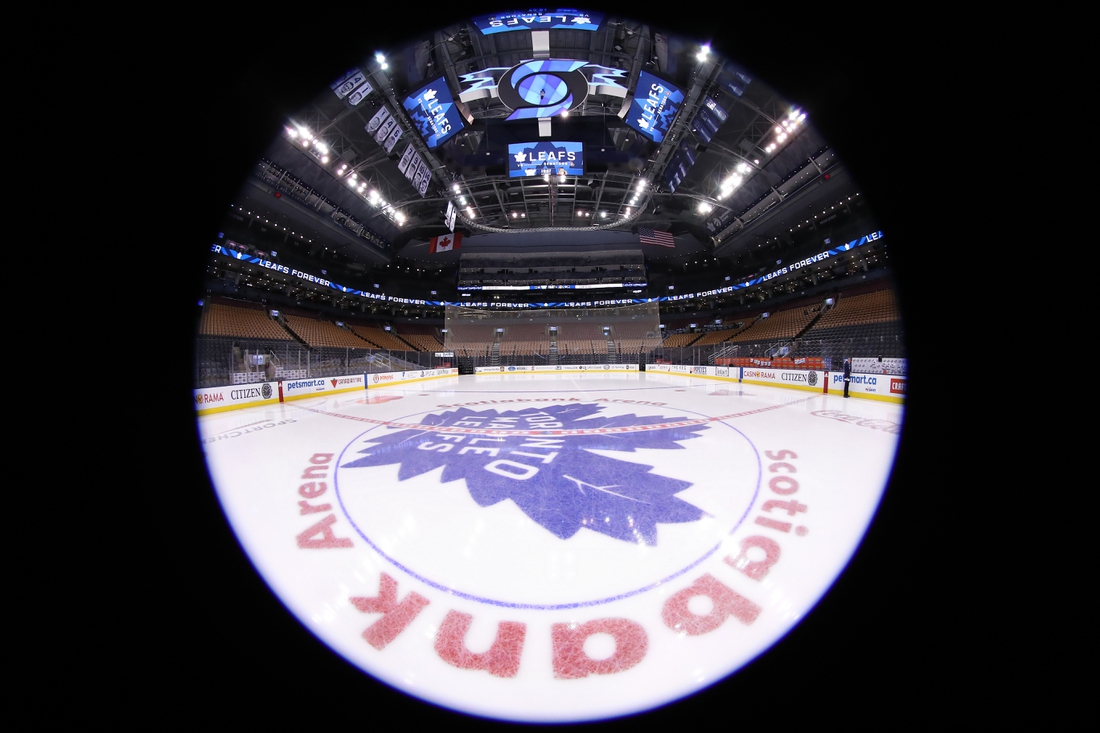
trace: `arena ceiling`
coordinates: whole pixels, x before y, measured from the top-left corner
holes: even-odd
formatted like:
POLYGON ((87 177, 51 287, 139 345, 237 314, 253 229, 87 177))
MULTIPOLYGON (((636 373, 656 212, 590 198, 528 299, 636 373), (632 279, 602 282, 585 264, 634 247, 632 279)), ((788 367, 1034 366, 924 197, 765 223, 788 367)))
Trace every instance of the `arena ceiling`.
POLYGON ((700 56, 702 40, 606 12, 596 29, 556 28, 484 33, 470 17, 415 35, 397 47, 372 49, 356 63, 371 91, 354 102, 322 83, 307 103, 291 111, 233 202, 241 213, 255 209, 290 231, 318 234, 316 241, 367 267, 403 259, 435 268, 456 263, 460 252, 431 253, 429 239, 450 233, 445 218, 449 202, 456 207, 455 231, 463 233, 463 251, 548 248, 570 245, 591 248, 591 231, 621 232, 620 246, 641 248, 648 259, 686 263, 703 257, 733 261, 753 248, 794 244, 790 232, 826 216, 862 192, 840 158, 803 110, 737 62, 713 52, 700 56), (512 111, 497 94, 461 102, 458 91, 494 70, 510 69, 533 59, 570 59, 599 70, 611 85, 594 85, 566 117, 507 120, 512 111), (570 140, 583 143, 586 160, 582 175, 510 177, 506 168, 509 143, 570 140), (401 102, 436 79, 445 81, 461 116, 461 130, 436 147, 429 148, 401 102), (677 111, 660 142, 627 123, 643 75, 670 84, 683 94, 677 111), (379 108, 391 112, 403 134, 389 152, 367 129, 379 108), (422 193, 404 171, 404 153, 419 155, 431 176, 422 193), (674 247, 639 246, 638 230, 647 228, 673 235, 674 247), (338 208, 336 213, 309 204, 320 197, 338 208), (289 185, 305 195, 273 197, 289 185), (725 118, 719 122, 711 111, 716 104, 725 118))

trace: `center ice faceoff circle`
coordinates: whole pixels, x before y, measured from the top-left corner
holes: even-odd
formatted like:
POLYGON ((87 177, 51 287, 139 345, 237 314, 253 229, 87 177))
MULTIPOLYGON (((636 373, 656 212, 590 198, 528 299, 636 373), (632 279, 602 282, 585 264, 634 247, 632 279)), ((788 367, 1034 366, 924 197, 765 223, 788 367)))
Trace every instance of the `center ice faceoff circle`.
POLYGON ((744 519, 759 490, 761 472, 758 452, 737 429, 658 402, 567 399, 518 400, 489 407, 484 401, 445 406, 416 418, 417 427, 376 427, 360 435, 344 448, 337 461, 335 484, 341 508, 359 535, 394 566, 438 589, 479 602, 508 607, 553 609, 597 605, 650 590, 688 571, 713 554, 744 519))

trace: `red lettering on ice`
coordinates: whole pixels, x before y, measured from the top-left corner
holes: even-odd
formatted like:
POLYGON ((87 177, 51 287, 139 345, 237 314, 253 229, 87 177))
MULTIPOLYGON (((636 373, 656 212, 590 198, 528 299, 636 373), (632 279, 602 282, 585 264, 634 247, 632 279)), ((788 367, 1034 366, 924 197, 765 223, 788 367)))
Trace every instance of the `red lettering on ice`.
POLYGON ((333 532, 332 527, 336 520, 335 515, 329 515, 297 535, 298 548, 309 549, 340 548, 353 547, 352 540, 345 538, 337 538, 333 532))
POLYGON ((751 579, 760 580, 765 577, 770 569, 778 560, 780 556, 780 547, 775 541, 763 536, 755 535, 743 539, 740 543, 741 551, 736 557, 728 556, 723 560, 728 564, 743 573, 751 579), (749 559, 749 551, 753 548, 761 548, 766 555, 763 559, 753 561, 749 559))
POLYGON ((722 625, 728 616, 732 616, 747 625, 753 623, 761 611, 761 607, 732 590, 709 574, 704 574, 690 586, 669 597, 662 610, 662 619, 670 629, 690 635, 700 635, 710 632, 722 625), (704 596, 711 600, 713 608, 705 615, 699 615, 691 611, 688 604, 691 599, 698 596, 704 596))
POLYGON ((497 677, 513 677, 518 671, 525 637, 526 625, 522 623, 505 621, 498 624, 496 636, 490 649, 483 653, 472 653, 465 644, 465 637, 472 623, 472 615, 450 610, 445 618, 436 636, 435 648, 440 658, 452 665, 462 669, 484 670, 497 677))
POLYGON ((577 679, 593 674, 609 674, 624 671, 638 664, 646 654, 648 638, 643 627, 636 622, 626 619, 598 619, 582 624, 552 624, 553 667, 555 677, 562 679, 577 679), (615 650, 610 657, 600 660, 594 659, 585 652, 584 645, 589 636, 602 633, 608 634, 614 638, 615 650))
POLYGON ((349 600, 362 613, 382 613, 383 617, 376 621, 363 632, 362 637, 376 649, 381 650, 395 639, 415 618, 425 606, 429 605, 429 600, 415 592, 411 592, 401 601, 397 602, 397 583, 389 574, 381 573, 379 593, 376 597, 353 597, 349 600))

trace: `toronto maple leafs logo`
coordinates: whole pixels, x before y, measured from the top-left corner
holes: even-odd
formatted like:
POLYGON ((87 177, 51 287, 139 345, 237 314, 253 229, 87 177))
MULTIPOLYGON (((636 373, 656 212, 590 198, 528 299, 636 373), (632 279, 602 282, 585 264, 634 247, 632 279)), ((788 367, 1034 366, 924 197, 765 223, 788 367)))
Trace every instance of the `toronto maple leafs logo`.
POLYGON ((341 470, 399 464, 398 481, 405 481, 443 466, 442 481, 448 483, 463 479, 472 499, 483 508, 510 499, 534 522, 561 539, 568 539, 584 528, 627 542, 657 545, 657 524, 692 522, 704 517, 705 511, 675 496, 693 483, 655 474, 650 466, 602 455, 594 451, 634 452, 640 449, 682 450, 681 441, 696 438, 706 425, 686 425, 652 429, 621 430, 627 428, 660 425, 682 419, 677 417, 625 415, 601 416, 606 406, 593 404, 561 404, 507 411, 459 409, 425 416, 420 422, 424 426, 466 428, 471 432, 451 433, 436 430, 400 429, 383 437, 371 439, 358 451, 359 457, 341 465, 341 470), (495 435, 480 431, 525 431, 495 435), (585 430, 580 434, 562 434, 572 430, 585 430))

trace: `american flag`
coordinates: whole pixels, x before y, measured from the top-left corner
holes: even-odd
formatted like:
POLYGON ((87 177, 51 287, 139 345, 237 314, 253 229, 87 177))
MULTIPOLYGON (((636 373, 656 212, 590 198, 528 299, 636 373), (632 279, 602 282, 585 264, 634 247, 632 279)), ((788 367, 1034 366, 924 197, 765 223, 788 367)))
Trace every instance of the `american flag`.
POLYGON ((656 231, 650 228, 639 228, 638 233, 639 241, 644 244, 649 244, 673 248, 675 247, 673 235, 668 232, 660 231, 656 231))

